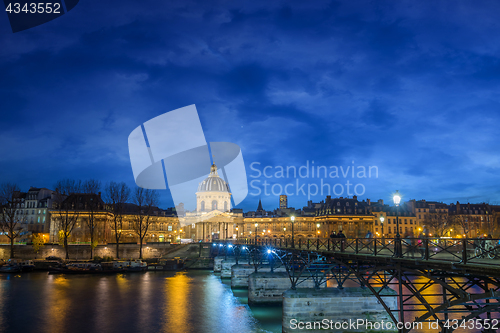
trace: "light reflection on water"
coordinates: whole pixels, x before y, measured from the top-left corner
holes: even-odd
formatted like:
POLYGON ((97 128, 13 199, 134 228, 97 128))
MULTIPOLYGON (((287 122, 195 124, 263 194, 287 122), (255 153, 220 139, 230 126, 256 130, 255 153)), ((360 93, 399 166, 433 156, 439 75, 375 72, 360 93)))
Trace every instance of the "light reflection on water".
POLYGON ((10 275, 0 275, 0 332, 49 332, 53 333, 74 332, 201 332, 213 333, 230 332, 281 332, 281 306, 274 313, 258 308, 250 310, 244 297, 242 302, 231 290, 230 286, 212 273, 204 271, 192 271, 190 272, 153 272, 113 275, 49 275, 45 273, 30 273, 16 276, 10 275))
MULTIPOLYGON (((45 332, 49 333, 78 332, 202 332, 212 333, 233 332, 281 332, 282 306, 248 306, 248 294, 246 289, 231 289, 229 279, 222 280, 213 273, 205 271, 192 271, 188 272, 154 272, 100 276, 88 275, 49 275, 45 273, 32 273, 20 275, 0 275, 0 332, 45 332)), ((427 297, 429 302, 442 303, 442 296, 427 297)), ((406 318, 409 322, 420 313, 406 313, 406 318)), ((436 285, 428 289, 437 294, 442 290, 436 285)), ((425 328, 418 333, 436 332, 425 328)), ((455 314, 452 318, 460 318, 461 314, 455 314)), ((329 282, 329 287, 333 287, 335 283, 329 282)))

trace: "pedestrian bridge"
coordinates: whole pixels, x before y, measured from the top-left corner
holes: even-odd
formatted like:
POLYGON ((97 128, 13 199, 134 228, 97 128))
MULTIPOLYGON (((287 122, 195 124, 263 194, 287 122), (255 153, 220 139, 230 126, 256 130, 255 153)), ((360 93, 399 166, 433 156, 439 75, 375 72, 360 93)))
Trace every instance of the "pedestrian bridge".
MULTIPOLYGON (((487 323, 499 317, 500 303, 500 248, 498 239, 442 239, 426 238, 422 239, 354 238, 300 238, 294 241, 287 239, 272 239, 248 238, 235 241, 225 241, 212 244, 212 254, 227 257, 234 257, 237 261, 253 263, 256 272, 263 264, 284 268, 289 276, 291 289, 295 289, 306 281, 312 282, 316 289, 324 288, 332 285, 341 289, 345 286, 355 284, 361 288, 370 290, 384 307, 395 323, 408 321, 425 322, 438 321, 443 332, 450 332, 454 329, 446 324, 450 319, 459 317, 466 322, 470 320, 476 323, 486 323, 482 328, 482 332, 495 332, 494 327, 487 328, 487 323), (389 288, 397 293, 397 306, 386 297, 395 297, 383 292, 389 288), (410 314, 415 318, 404 317, 410 314)), ((409 332, 403 328, 401 332, 409 332)))

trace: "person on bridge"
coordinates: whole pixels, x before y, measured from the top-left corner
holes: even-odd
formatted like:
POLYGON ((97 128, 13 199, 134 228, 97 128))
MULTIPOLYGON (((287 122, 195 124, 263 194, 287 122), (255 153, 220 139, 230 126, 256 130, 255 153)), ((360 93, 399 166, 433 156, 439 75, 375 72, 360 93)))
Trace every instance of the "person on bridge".
POLYGON ((426 234, 422 233, 418 236, 418 244, 417 246, 421 255, 421 258, 424 259, 425 259, 425 252, 424 243, 425 235, 426 234))
POLYGON ((373 235, 371 231, 369 230, 366 235, 365 238, 367 241, 367 246, 368 250, 370 250, 371 252, 372 246, 372 241, 373 235))
POLYGON ((337 235, 337 239, 338 238, 342 239, 340 241, 340 247, 342 253, 344 250, 345 240, 344 240, 346 237, 343 233, 341 229, 337 235))
POLYGON ((337 238, 337 236, 335 232, 336 231, 332 231, 331 235, 330 233, 330 238, 333 238, 331 239, 336 238, 337 238))

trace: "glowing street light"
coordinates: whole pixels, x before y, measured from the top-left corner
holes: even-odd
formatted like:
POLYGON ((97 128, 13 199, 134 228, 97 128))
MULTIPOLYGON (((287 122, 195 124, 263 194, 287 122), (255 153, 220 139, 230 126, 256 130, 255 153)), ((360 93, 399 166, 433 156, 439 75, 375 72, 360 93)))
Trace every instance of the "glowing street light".
POLYGON ((382 238, 384 235, 384 220, 385 220, 384 216, 380 216, 379 218, 381 223, 382 234, 382 238))
POLYGON ((396 192, 393 197, 393 200, 396 207, 396 226, 397 230, 396 234, 395 251, 394 255, 397 257, 401 257, 402 253, 401 248, 401 242, 399 226, 398 211, 399 205, 401 201, 401 197, 397 189, 396 192))
POLYGON ((255 245, 257 245, 257 238, 258 232, 257 227, 258 229, 258 223, 255 223, 255 245))

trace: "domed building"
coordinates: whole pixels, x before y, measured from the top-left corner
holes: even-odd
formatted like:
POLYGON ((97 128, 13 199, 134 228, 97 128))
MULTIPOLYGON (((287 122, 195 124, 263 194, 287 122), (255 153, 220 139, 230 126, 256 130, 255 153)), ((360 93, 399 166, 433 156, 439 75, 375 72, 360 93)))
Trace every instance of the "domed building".
POLYGON ((208 177, 199 183, 196 193, 196 211, 186 213, 185 217, 180 220, 181 224, 186 232, 185 234, 186 238, 201 239, 208 241, 219 239, 237 238, 237 232, 236 225, 242 218, 242 213, 231 213, 231 193, 228 184, 219 176, 217 166, 213 163, 208 177))
POLYGON ((231 195, 228 184, 218 175, 216 164, 212 164, 209 176, 199 184, 196 194, 197 202, 197 212, 208 212, 213 211, 228 212, 231 208, 231 195))

